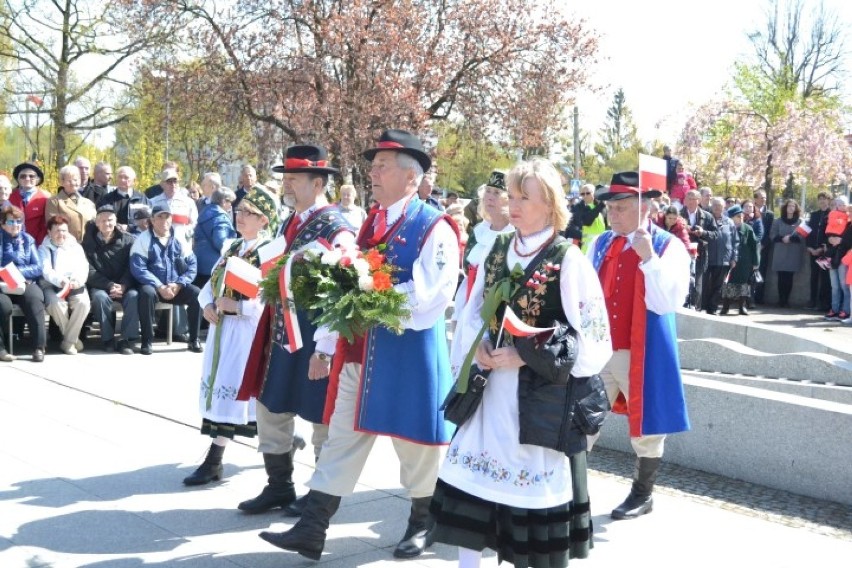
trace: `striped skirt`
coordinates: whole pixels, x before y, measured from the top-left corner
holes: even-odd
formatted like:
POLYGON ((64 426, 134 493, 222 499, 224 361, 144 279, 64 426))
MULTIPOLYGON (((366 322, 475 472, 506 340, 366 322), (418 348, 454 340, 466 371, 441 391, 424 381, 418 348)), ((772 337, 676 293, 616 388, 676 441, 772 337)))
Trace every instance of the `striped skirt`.
MULTIPOLYGON (((430 510, 437 522, 433 534, 435 541, 460 547, 481 551, 487 548, 497 551, 499 562, 507 561, 518 568, 565 568, 568 564, 569 558, 583 555, 572 554, 572 549, 578 548, 576 529, 572 530, 572 518, 579 512, 568 503, 545 509, 524 509, 487 501, 460 490, 438 479, 430 510)), ((591 533, 590 529, 584 533, 586 551, 590 545, 591 533)))
POLYGON ((215 422, 205 418, 202 423, 201 430, 201 434, 215 439, 220 436, 232 439, 236 436, 254 438, 257 434, 257 427, 256 422, 252 421, 247 424, 234 424, 215 422))

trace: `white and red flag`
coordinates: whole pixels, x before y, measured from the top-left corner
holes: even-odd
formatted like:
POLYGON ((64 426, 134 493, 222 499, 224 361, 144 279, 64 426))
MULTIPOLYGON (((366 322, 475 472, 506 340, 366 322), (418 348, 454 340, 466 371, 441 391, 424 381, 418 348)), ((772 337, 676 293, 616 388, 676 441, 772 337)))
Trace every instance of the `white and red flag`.
POLYGON ((172 200, 169 206, 171 213, 173 223, 184 225, 190 224, 191 220, 190 209, 191 204, 176 200, 172 200))
POLYGON ((23 289, 26 284, 26 280, 16 265, 10 262, 10 263, 0 269, 0 280, 7 286, 9 291, 23 289))
POLYGON ((641 191, 656 190, 666 193, 667 187, 667 165, 664 159, 639 153, 639 182, 641 191))
POLYGON ((260 269, 263 277, 265 277, 275 264, 285 255, 287 246, 286 238, 282 235, 261 247, 257 251, 261 265, 260 269))
POLYGON ((506 306, 500 331, 496 344, 499 348, 501 338, 504 331, 515 337, 526 337, 541 336, 540 338, 545 340, 552 334, 556 327, 540 328, 528 325, 519 318, 512 310, 509 306, 506 306))
POLYGON ((249 298, 255 298, 259 292, 259 285, 261 278, 261 270, 239 257, 233 256, 228 258, 225 268, 224 285, 249 298))
POLYGON ((803 222, 798 225, 796 229, 796 233, 800 235, 803 238, 807 238, 812 231, 812 229, 807 224, 803 222))

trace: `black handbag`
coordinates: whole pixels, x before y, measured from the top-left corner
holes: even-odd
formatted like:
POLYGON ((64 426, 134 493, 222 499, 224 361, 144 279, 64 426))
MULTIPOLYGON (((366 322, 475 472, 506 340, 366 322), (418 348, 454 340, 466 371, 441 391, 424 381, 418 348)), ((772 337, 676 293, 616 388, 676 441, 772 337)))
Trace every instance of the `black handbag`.
POLYGON ((481 403, 484 391, 488 381, 489 370, 482 370, 473 365, 470 369, 467 391, 463 393, 458 393, 455 383, 441 406, 445 419, 459 427, 469 420, 481 403))
POLYGON ((598 374, 586 377, 571 377, 573 384, 574 409, 573 423, 583 434, 594 435, 598 433, 611 409, 602 378, 598 374))

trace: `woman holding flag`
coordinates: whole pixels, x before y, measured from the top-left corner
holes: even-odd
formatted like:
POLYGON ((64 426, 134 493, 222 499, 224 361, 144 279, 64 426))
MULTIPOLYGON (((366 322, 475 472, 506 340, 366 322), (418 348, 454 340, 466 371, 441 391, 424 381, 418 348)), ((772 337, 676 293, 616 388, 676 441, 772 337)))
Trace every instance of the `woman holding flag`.
POLYGON ((267 243, 278 225, 277 199, 262 189, 256 186, 245 196, 236 209, 237 228, 242 237, 233 241, 213 268, 211 277, 200 292, 198 300, 203 310, 203 317, 210 323, 202 368, 200 391, 201 433, 213 439, 204 462, 189 476, 182 481, 187 485, 202 485, 221 478, 223 474, 222 459, 226 443, 236 435, 254 437, 257 432, 255 420, 255 400, 239 401, 237 397, 252 342, 263 307, 259 296, 260 264, 258 249, 267 243))
POLYGON ((0 233, 0 320, 3 324, 0 328, 0 361, 9 362, 15 358, 7 351, 3 342, 3 330, 11 314, 13 304, 20 306, 29 325, 34 345, 32 360, 36 362, 43 362, 46 343, 44 294, 37 282, 42 275, 43 267, 34 238, 24 231, 24 211, 14 206, 8 206, 1 210, 0 219, 2 226, 0 233))
MULTIPOLYGON (((489 374, 480 407, 456 432, 440 470, 431 510, 436 517, 435 540, 458 546, 460 568, 478 567, 484 548, 496 549, 499 558, 518 566, 553 567, 567 566, 569 555, 569 522, 571 518, 572 476, 565 450, 553 449, 547 434, 560 431, 560 425, 549 423, 545 416, 553 408, 531 408, 532 383, 540 381, 519 353, 520 341, 514 335, 525 335, 559 324, 569 324, 576 333, 577 357, 564 382, 546 383, 543 388, 563 393, 557 397, 565 407, 570 381, 598 374, 612 354, 604 296, 595 270, 579 249, 557 234, 567 226, 569 216, 556 169, 547 161, 538 159, 516 165, 507 175, 509 217, 517 233, 498 236, 475 277, 470 296, 456 328, 451 358, 456 371, 470 352, 475 351, 474 364, 489 374), (507 290, 497 305, 493 300, 498 289, 507 290)), ((555 410, 556 421, 566 415, 567 407, 555 410)))

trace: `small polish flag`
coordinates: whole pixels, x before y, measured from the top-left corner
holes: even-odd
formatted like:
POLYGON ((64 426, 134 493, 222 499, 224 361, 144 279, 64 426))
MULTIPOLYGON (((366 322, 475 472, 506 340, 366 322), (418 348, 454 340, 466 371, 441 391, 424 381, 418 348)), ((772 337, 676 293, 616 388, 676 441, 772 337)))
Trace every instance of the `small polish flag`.
POLYGON ((640 189, 644 191, 651 190, 657 190, 665 192, 667 188, 667 167, 664 159, 639 153, 639 179, 640 189))
POLYGON ((260 260, 261 265, 260 269, 263 277, 265 277, 275 264, 286 254, 287 248, 286 238, 282 235, 259 248, 257 252, 260 260))
POLYGON ((807 224, 803 222, 796 228, 796 233, 798 233, 801 237, 805 238, 813 231, 807 224))
POLYGON ((240 258, 232 256, 228 258, 225 269, 224 285, 249 298, 255 298, 259 292, 259 283, 261 279, 261 270, 240 258))
POLYGON ((170 206, 171 214, 173 223, 185 225, 189 224, 191 220, 189 208, 188 204, 178 201, 171 201, 170 206))
POLYGON ((501 329, 495 344, 499 347, 503 331, 505 331, 515 337, 530 337, 537 336, 537 339, 543 342, 552 334, 556 327, 540 328, 531 326, 522 321, 512 310, 509 306, 506 306, 503 318, 501 329))
POLYGON ((62 288, 56 293, 58 297, 63 300, 67 299, 71 291, 71 286, 70 282, 66 282, 62 288))
POLYGON ((16 265, 10 262, 10 263, 0 269, 0 280, 7 286, 10 291, 24 288, 26 284, 26 280, 16 265))

